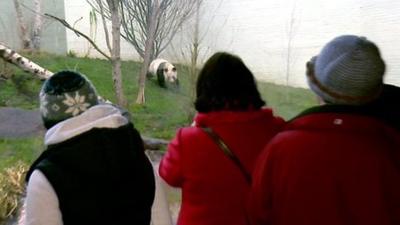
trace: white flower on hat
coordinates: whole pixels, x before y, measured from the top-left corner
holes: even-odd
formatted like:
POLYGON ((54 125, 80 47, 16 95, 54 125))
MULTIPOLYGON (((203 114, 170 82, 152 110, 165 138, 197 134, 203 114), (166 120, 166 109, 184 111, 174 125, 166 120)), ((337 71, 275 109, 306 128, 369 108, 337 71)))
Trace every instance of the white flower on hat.
POLYGON ((79 114, 79 113, 87 110, 90 105, 89 103, 85 102, 85 96, 80 96, 78 92, 75 92, 75 96, 74 98, 70 96, 66 93, 65 96, 66 99, 62 102, 69 107, 68 108, 65 112, 66 113, 72 113, 73 116, 75 116, 79 114))

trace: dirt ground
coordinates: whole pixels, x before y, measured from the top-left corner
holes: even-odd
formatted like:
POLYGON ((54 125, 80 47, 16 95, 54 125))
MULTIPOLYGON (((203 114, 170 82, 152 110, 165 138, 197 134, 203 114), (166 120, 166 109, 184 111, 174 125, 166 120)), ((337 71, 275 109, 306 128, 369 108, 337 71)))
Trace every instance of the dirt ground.
POLYGON ((42 135, 45 129, 42 124, 39 111, 37 110, 25 110, 16 108, 4 107, 0 107, 0 138, 22 138, 31 137, 39 135, 42 135))

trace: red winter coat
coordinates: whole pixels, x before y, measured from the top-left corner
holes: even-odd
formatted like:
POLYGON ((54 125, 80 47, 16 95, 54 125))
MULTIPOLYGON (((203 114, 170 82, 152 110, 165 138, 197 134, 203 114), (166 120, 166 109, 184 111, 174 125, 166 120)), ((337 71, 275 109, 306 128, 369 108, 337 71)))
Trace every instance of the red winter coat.
MULTIPOLYGON (((230 160, 204 131, 197 127, 187 127, 179 130, 176 136, 168 146, 168 150, 160 163, 159 172, 160 176, 170 185, 182 188, 182 202, 180 214, 178 220, 178 225, 242 225, 246 224, 245 213, 245 198, 250 187, 246 182, 244 176, 235 164, 230 160)), ((270 108, 256 111, 244 112, 213 112, 205 114, 199 113, 195 119, 196 126, 205 125, 212 128, 214 132, 218 134, 236 155, 247 170, 251 174, 256 159, 265 145, 280 129, 284 123, 282 119, 274 116, 270 108)))
MULTIPOLYGON (((254 225, 396 225, 400 224, 400 146, 398 141, 399 133, 374 118, 355 114, 331 112, 322 109, 328 107, 319 107, 316 112, 301 116, 288 123, 284 130, 273 139, 260 156, 253 174, 253 184, 249 195, 248 206, 249 218, 254 225)), ((331 110, 336 107, 328 106, 331 110)))

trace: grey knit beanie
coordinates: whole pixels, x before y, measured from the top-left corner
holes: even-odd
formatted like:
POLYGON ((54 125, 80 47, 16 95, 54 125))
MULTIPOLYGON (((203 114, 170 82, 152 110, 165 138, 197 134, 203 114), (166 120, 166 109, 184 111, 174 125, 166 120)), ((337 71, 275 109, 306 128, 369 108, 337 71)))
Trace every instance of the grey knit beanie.
POLYGON ((94 105, 98 105, 98 98, 95 89, 89 80, 84 75, 71 71, 61 71, 53 75, 45 81, 40 92, 40 111, 45 127, 49 128, 64 120, 78 115, 94 105))
POLYGON ((311 89, 325 101, 329 103, 340 104, 359 105, 367 103, 375 99, 379 96, 383 83, 383 77, 385 69, 385 64, 380 55, 378 47, 373 43, 365 38, 352 35, 344 35, 338 37, 327 43, 320 53, 316 58, 314 68, 314 73, 307 74, 309 85, 311 89))

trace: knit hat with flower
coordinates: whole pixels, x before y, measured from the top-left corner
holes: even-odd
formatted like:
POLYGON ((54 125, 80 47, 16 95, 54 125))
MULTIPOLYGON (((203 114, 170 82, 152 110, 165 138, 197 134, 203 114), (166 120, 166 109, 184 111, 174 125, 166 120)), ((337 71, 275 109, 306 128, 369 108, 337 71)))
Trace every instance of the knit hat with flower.
POLYGON ((333 39, 333 40, 326 44, 318 56, 309 62, 314 66, 313 71, 307 73, 308 82, 311 89, 325 101, 331 103, 339 104, 360 105, 370 102, 378 97, 381 91, 383 84, 383 77, 385 70, 385 64, 380 54, 378 47, 372 42, 363 37, 352 35, 343 35, 333 39))
POLYGON ((44 124, 47 129, 62 121, 72 117, 77 116, 91 107, 98 104, 98 100, 95 88, 93 86, 89 80, 84 75, 71 71, 61 71, 53 75, 45 81, 40 92, 40 111, 44 124))

